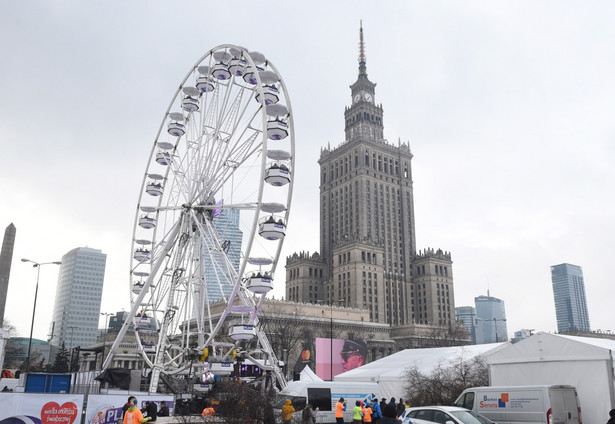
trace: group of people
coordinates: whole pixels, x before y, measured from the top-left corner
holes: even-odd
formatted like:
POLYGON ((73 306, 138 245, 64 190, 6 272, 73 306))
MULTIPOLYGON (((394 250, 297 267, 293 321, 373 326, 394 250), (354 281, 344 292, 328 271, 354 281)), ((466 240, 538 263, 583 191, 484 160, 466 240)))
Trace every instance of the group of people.
MULTIPOLYGON (((397 422, 397 418, 402 415, 405 410, 408 407, 401 398, 397 404, 394 397, 388 403, 384 397, 379 403, 376 397, 371 403, 367 403, 357 400, 353 409, 353 424, 374 423, 381 420, 381 424, 385 424, 388 422, 397 422)), ((344 398, 340 398, 336 405, 335 415, 337 424, 344 424, 344 412, 346 409, 346 403, 344 398)))
POLYGON ((130 396, 122 409, 122 415, 121 424, 141 424, 150 421, 155 422, 158 416, 163 417, 169 417, 169 409, 164 400, 160 404, 160 410, 155 402, 151 401, 147 401, 144 407, 140 409, 137 406, 137 400, 134 396, 130 396))

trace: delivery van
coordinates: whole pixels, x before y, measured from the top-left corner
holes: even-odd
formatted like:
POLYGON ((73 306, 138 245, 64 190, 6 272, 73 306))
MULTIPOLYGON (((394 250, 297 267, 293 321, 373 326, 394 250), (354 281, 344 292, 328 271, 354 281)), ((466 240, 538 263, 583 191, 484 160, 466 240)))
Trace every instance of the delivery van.
POLYGON ((476 412, 499 424, 515 424, 519 423, 546 424, 582 424, 581 411, 576 390, 573 386, 565 385, 536 385, 534 386, 507 386, 477 387, 464 390, 454 403, 455 406, 463 407, 476 412))
MULTIPOLYGON (((379 387, 377 383, 340 382, 332 381, 300 381, 289 382, 285 388, 277 395, 273 407, 280 410, 286 399, 290 399, 296 412, 301 411, 308 402, 313 406, 314 410, 318 409, 316 416, 316 423, 335 423, 335 406, 340 398, 344 398, 346 405, 346 409, 344 413, 344 422, 352 422, 353 410, 356 400, 369 403, 376 398, 380 398, 379 387)), ((294 413, 293 422, 300 421, 301 414, 294 413)))

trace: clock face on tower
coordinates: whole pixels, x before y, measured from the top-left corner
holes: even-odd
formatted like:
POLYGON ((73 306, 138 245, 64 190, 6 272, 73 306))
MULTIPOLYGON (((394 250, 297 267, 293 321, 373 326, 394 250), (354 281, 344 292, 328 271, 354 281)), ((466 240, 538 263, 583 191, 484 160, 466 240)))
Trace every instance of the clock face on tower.
POLYGON ((372 95, 368 93, 366 93, 364 97, 366 101, 371 102, 372 100, 372 95))
POLYGON ((355 104, 356 103, 361 100, 361 96, 362 95, 359 94, 355 95, 354 100, 355 104))

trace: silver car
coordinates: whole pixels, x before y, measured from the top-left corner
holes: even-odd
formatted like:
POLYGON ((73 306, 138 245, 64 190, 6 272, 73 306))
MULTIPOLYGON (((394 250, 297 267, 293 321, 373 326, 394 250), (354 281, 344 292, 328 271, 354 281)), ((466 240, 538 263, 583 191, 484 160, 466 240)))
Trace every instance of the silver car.
POLYGON ((481 415, 463 408, 450 406, 425 406, 423 407, 417 407, 407 408, 399 418, 403 424, 431 424, 435 423, 442 424, 495 424, 491 421, 481 415))

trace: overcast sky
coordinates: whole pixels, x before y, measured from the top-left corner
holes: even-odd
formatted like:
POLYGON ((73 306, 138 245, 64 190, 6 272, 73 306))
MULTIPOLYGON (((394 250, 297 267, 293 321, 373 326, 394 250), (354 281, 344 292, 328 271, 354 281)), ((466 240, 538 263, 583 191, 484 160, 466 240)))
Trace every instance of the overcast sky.
MULTIPOLYGON (((613 281, 615 118, 615 3, 607 1, 330 1, 293 2, 123 1, 62 1, 1 2, 0 9, 0 138, 3 159, 0 168, 0 231, 12 222, 18 227, 5 317, 26 337, 29 331, 37 270, 19 260, 24 257, 40 262, 59 260, 68 251, 80 245, 100 249, 108 255, 101 312, 114 312, 129 308, 128 273, 133 219, 141 181, 156 132, 177 85, 200 56, 219 44, 235 44, 264 53, 278 68, 289 90, 295 121, 296 153, 295 191, 284 253, 318 250, 318 158, 321 147, 343 142, 343 108, 351 103, 349 86, 357 77, 359 21, 363 18, 368 75, 376 85, 376 101, 384 107, 385 138, 410 142, 412 149, 417 248, 441 248, 452 253, 456 306, 473 305, 474 296, 490 294, 505 301, 509 336, 517 329, 557 330, 549 266, 565 262, 583 266, 591 329, 613 329, 613 281)), ((42 267, 34 337, 46 339, 52 313, 58 267, 42 267)), ((284 295, 282 266, 277 273, 275 297, 284 295)))

